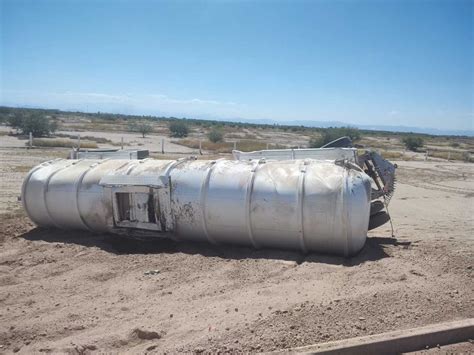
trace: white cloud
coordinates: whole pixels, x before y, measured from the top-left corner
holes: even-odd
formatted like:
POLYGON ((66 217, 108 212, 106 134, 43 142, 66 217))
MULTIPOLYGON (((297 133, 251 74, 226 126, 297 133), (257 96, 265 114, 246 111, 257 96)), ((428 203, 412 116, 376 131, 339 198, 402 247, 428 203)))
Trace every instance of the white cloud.
POLYGON ((240 115, 243 105, 230 101, 221 101, 210 99, 192 98, 188 99, 184 98, 176 98, 161 94, 115 94, 92 92, 75 92, 71 91, 61 92, 37 92, 6 90, 1 93, 0 100, 3 104, 26 105, 33 105, 41 107, 47 107, 63 109, 75 109, 89 111, 105 111, 114 112, 159 114, 174 115, 207 115, 211 114, 216 115, 229 116, 240 115))

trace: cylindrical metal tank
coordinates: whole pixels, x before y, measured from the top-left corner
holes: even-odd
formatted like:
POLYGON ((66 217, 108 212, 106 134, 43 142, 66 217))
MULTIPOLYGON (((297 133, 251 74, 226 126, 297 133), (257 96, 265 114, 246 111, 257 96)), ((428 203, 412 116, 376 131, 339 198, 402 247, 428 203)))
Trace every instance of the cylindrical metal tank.
POLYGON ((85 229, 96 232, 110 232, 122 234, 138 232, 181 240, 208 241, 212 243, 227 243, 248 245, 257 248, 267 247, 322 252, 348 256, 358 252, 364 245, 368 228, 370 209, 371 180, 358 166, 348 163, 311 160, 277 161, 239 161, 222 159, 214 161, 187 159, 172 161, 147 159, 139 161, 121 160, 59 160, 44 163, 32 169, 25 179, 22 189, 22 201, 28 216, 39 226, 67 229, 85 229))

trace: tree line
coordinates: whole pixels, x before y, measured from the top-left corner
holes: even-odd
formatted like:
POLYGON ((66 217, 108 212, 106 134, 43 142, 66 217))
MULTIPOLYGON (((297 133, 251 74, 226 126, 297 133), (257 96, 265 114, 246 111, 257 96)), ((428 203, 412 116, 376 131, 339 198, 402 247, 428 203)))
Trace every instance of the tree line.
MULTIPOLYGON (((375 132, 364 130, 360 130, 354 127, 332 127, 326 128, 298 126, 260 124, 224 121, 152 116, 140 115, 131 115, 104 113, 99 112, 93 113, 76 112, 44 109, 0 107, 0 123, 5 123, 16 130, 20 134, 26 135, 31 132, 34 137, 50 136, 58 129, 58 117, 77 116, 77 115, 94 120, 117 121, 121 120, 129 122, 128 130, 132 132, 138 132, 144 137, 153 132, 153 122, 160 121, 167 122, 171 137, 178 138, 188 137, 191 125, 198 126, 209 129, 207 136, 210 141, 216 143, 224 140, 224 133, 222 129, 227 126, 237 128, 249 128, 276 129, 313 136, 309 142, 309 147, 318 148, 342 136, 348 136, 354 142, 359 141, 364 134, 371 134, 375 132)), ((424 144, 423 136, 433 137, 430 135, 377 131, 377 135, 400 135, 401 140, 407 149, 414 151, 419 150, 424 144)))

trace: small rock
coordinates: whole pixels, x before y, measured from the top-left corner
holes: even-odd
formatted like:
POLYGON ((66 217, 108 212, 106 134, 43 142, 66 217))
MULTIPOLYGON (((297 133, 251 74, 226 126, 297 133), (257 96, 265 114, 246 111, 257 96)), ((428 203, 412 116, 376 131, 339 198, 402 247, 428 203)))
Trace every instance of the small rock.
POLYGON ((150 270, 145 272, 144 271, 144 275, 155 275, 160 273, 160 271, 158 270, 150 270))
POLYGON ((135 328, 132 332, 132 334, 136 335, 139 339, 148 340, 156 339, 160 339, 161 337, 162 336, 158 333, 154 331, 150 331, 144 330, 137 328, 135 328))
POLYGON ((152 345, 148 347, 145 349, 148 351, 154 350, 157 346, 158 345, 152 345))
POLYGON ((366 319, 363 317, 359 317, 360 322, 361 321, 364 321, 366 319))
MULTIPOLYGON (((83 325, 77 325, 70 328, 72 330, 84 330, 85 328, 85 326, 83 325)), ((41 333, 38 335, 42 336, 46 336, 46 333, 41 333)))
POLYGON ((236 311, 234 312, 238 312, 238 308, 233 309, 236 311))
POLYGON ((13 350, 14 354, 15 353, 20 351, 20 347, 15 347, 13 350))
POLYGON ((172 318, 173 318, 173 314, 170 314, 169 317, 172 318))

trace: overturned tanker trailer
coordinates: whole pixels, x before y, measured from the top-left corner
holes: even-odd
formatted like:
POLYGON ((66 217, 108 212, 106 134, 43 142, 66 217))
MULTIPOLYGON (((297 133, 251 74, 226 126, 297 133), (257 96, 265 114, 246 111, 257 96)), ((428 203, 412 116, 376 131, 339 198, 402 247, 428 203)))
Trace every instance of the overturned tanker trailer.
MULTIPOLYGON (((107 232, 136 236, 157 237, 218 243, 242 244, 260 248, 267 247, 299 250, 303 252, 315 251, 348 256, 357 253, 365 243, 371 212, 374 179, 357 164, 347 159, 337 160, 300 159, 296 160, 233 160, 223 159, 209 161, 186 158, 173 161, 147 159, 143 160, 54 160, 38 165, 29 172, 22 186, 22 203, 29 217, 39 226, 107 232)), ((380 197, 390 194, 383 186, 380 197)))
POLYGON ((281 149, 265 150, 249 152, 243 152, 235 150, 232 153, 235 160, 251 161, 260 159, 285 160, 311 159, 320 160, 342 161, 344 160, 358 165, 372 180, 371 201, 369 229, 373 229, 390 221, 390 217, 388 213, 388 204, 394 192, 396 183, 395 170, 397 166, 382 158, 378 153, 368 150, 358 156, 358 150, 352 146, 352 142, 349 137, 341 137, 325 145, 321 148, 301 149, 281 149))

